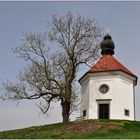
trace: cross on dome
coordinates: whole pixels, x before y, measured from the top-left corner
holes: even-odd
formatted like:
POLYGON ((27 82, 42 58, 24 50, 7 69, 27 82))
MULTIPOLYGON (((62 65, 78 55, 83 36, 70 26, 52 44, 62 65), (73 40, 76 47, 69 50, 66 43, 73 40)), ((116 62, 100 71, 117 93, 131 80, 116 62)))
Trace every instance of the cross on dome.
POLYGON ((106 28, 106 33, 109 34, 110 33, 110 29, 108 28, 106 28))

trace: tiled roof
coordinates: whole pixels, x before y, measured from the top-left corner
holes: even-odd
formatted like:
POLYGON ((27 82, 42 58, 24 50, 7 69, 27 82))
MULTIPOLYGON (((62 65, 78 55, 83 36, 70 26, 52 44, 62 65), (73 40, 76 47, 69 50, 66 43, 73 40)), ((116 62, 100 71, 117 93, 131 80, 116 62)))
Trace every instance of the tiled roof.
POLYGON ((117 71, 119 70, 127 73, 131 75, 136 77, 133 73, 124 66, 116 59, 111 55, 103 55, 100 59, 87 73, 101 72, 112 71, 117 71))

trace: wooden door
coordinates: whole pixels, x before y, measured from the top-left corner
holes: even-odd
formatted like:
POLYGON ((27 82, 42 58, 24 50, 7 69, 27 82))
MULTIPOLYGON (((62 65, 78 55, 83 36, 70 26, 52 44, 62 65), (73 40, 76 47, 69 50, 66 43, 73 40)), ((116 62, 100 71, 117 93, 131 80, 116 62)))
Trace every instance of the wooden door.
POLYGON ((109 119, 109 104, 99 104, 99 119, 109 119))

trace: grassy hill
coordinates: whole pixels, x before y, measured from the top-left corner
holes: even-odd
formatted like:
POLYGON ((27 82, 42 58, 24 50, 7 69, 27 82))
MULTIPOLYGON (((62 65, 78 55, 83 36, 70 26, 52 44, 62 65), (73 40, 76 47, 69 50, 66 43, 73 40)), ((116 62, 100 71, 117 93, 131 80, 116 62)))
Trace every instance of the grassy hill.
POLYGON ((60 123, 48 125, 33 127, 22 129, 17 130, 7 131, 0 132, 0 139, 4 139, 2 138, 8 139, 13 138, 11 139, 21 138, 25 139, 32 138, 43 139, 43 138, 47 139, 52 138, 57 138, 61 139, 65 138, 66 139, 70 139, 74 138, 75 139, 77 138, 82 139, 87 138, 85 139, 96 138, 128 138, 140 138, 140 122, 135 121, 135 122, 130 121, 112 120, 86 120, 82 121, 78 121, 66 123, 60 123))

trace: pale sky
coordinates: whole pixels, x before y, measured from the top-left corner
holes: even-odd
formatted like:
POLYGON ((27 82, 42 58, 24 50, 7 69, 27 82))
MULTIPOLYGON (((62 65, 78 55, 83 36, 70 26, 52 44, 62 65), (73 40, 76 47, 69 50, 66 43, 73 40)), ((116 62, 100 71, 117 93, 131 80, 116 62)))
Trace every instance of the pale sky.
MULTIPOLYGON (((21 70, 24 66, 24 62, 21 60, 16 58, 15 54, 13 54, 11 49, 21 44, 21 40, 23 36, 23 33, 36 32, 43 32, 47 30, 46 26, 46 22, 51 19, 52 14, 65 15, 69 11, 73 12, 74 14, 78 12, 82 16, 95 18, 98 22, 100 27, 106 28, 110 28, 110 33, 114 41, 115 45, 115 56, 119 61, 130 69, 134 73, 140 78, 140 13, 140 2, 76 2, 72 1, 70 2, 0 2, 0 39, 1 47, 0 56, 0 84, 7 79, 11 81, 15 81, 19 70, 21 70)), ((44 117, 39 115, 39 110, 36 106, 36 102, 31 102, 23 101, 18 105, 14 102, 4 102, 0 100, 0 131, 5 130, 21 128, 38 125, 52 123, 61 121, 61 113, 59 105, 52 107, 48 117, 44 117)), ((140 86, 138 80, 138 84, 136 88, 136 119, 140 121, 140 86)), ((80 114, 76 114, 72 117, 73 119, 80 114)), ((82 76, 83 72, 79 77, 82 76)))

